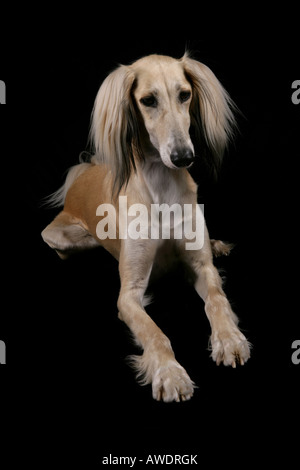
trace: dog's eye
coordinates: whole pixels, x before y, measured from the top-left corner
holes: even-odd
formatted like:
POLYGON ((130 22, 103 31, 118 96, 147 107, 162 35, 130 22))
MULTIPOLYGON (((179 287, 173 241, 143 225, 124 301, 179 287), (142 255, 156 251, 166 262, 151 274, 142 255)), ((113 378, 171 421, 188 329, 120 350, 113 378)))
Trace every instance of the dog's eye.
POLYGON ((180 102, 184 103, 184 102, 188 101, 191 96, 191 92, 189 91, 181 91, 179 95, 179 98, 180 102))
POLYGON ((150 95, 140 99, 140 101, 144 106, 149 107, 156 107, 157 105, 157 101, 155 97, 156 96, 150 95))

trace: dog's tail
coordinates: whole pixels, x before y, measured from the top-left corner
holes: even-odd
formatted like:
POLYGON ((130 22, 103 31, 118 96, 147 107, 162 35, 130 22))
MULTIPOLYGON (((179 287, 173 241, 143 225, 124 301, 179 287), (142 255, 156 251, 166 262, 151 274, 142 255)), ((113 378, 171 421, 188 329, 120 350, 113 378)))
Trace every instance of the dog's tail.
POLYGON ((80 163, 69 168, 64 184, 56 191, 43 199, 42 204, 52 208, 59 207, 63 206, 64 204, 67 193, 70 188, 75 180, 91 166, 95 164, 94 157, 89 156, 89 161, 84 161, 84 156, 83 156, 86 152, 81 154, 79 159, 80 163))

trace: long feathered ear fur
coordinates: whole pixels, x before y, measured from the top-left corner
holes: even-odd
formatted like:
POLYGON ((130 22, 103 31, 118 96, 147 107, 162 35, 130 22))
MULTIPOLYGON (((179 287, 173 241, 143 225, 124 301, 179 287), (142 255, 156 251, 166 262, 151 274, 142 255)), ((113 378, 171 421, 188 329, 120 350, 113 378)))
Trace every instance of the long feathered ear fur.
POLYGON ((96 97, 92 117, 91 131, 90 135, 94 148, 96 161, 100 163, 105 163, 111 169, 114 181, 113 188, 113 192, 118 194, 123 186, 127 184, 131 174, 135 169, 135 157, 142 157, 139 135, 139 127, 134 103, 131 92, 134 85, 135 77, 130 68, 121 65, 106 78, 102 84, 96 97))
POLYGON ((226 91, 211 70, 203 64, 190 58, 187 53, 181 58, 185 73, 192 86, 192 101, 190 106, 191 122, 196 132, 196 135, 200 141, 204 139, 212 157, 215 169, 217 170, 220 164, 225 149, 228 142, 231 137, 236 126, 235 119, 232 111, 236 108, 233 102, 226 91))

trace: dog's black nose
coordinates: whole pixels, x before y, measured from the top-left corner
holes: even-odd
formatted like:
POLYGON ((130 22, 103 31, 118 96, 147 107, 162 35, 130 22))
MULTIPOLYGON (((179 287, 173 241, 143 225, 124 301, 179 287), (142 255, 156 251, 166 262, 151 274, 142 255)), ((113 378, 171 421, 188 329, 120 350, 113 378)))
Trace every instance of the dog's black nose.
POLYGON ((190 149, 185 149, 181 150, 176 150, 171 153, 170 157, 172 162, 176 167, 181 168, 187 167, 191 165, 194 161, 195 160, 195 156, 192 150, 190 149))

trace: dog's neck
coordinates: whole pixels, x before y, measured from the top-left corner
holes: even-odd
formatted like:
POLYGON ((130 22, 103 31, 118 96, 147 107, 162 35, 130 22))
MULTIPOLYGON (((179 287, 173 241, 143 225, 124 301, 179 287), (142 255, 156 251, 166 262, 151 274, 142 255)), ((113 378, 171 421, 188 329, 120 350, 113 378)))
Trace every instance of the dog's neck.
POLYGON ((139 177, 142 179, 151 197, 151 203, 157 204, 161 204, 165 203, 170 205, 174 203, 182 203, 185 199, 184 195, 190 192, 196 195, 197 187, 186 169, 177 170, 166 167, 163 163, 160 157, 152 159, 150 155, 145 155, 145 159, 137 168, 139 177))

